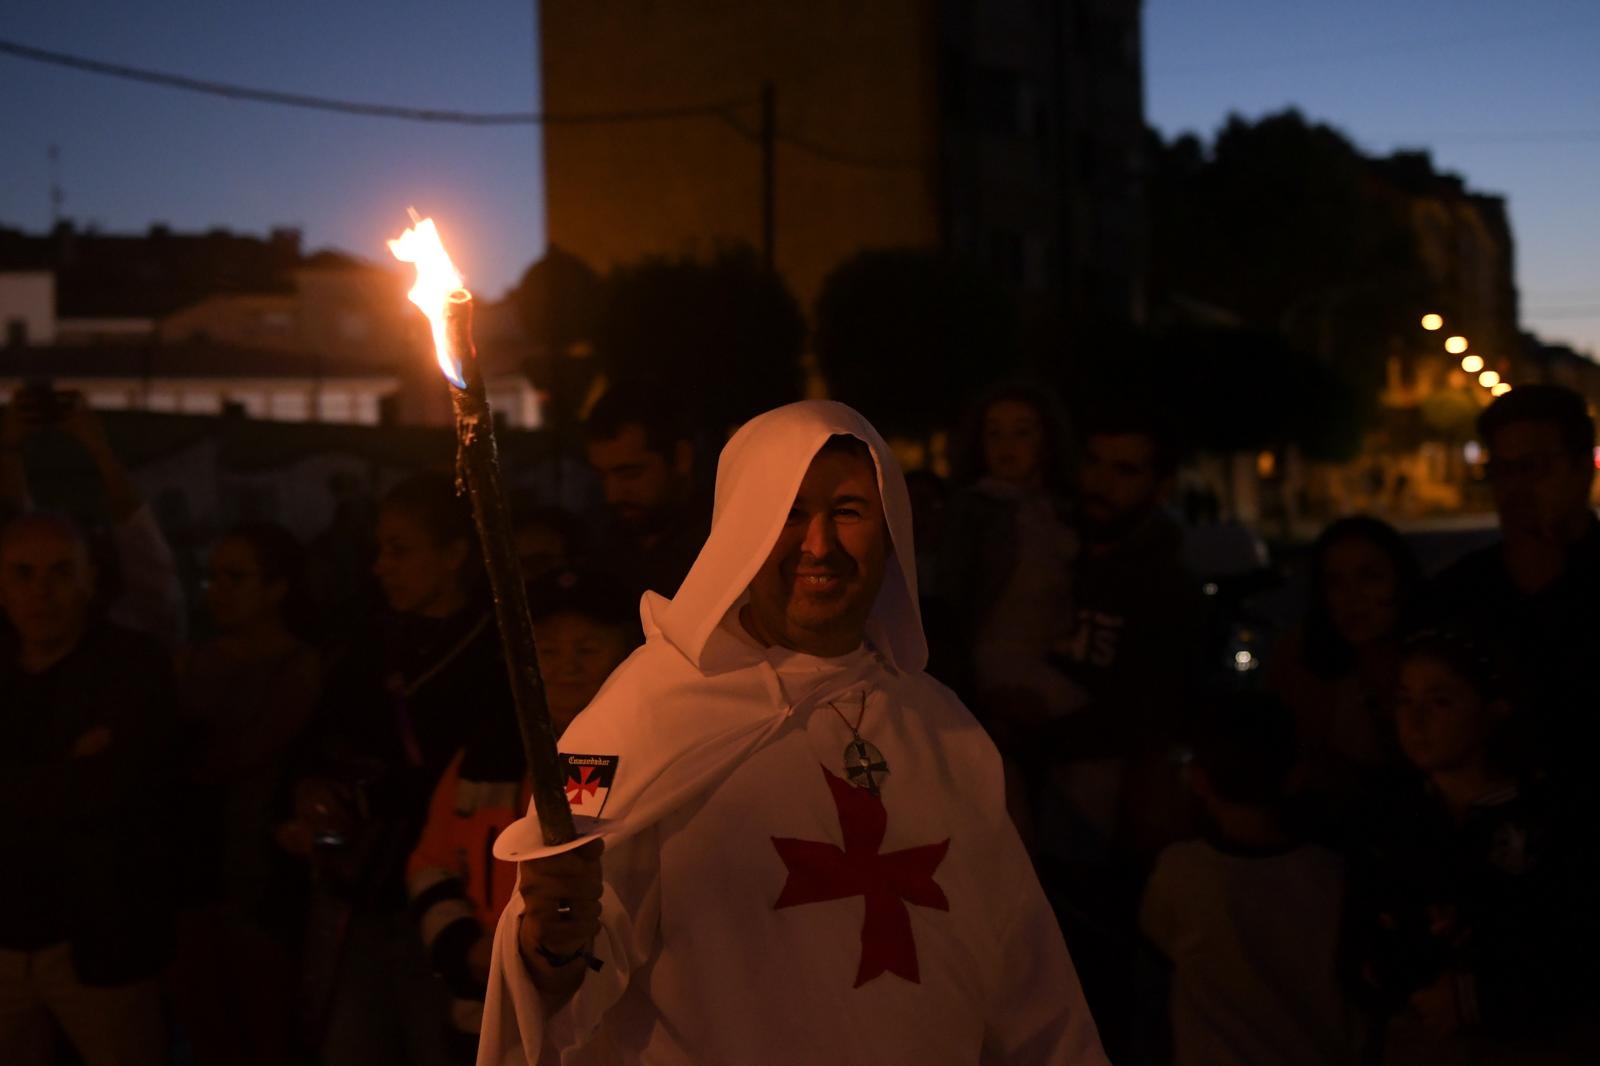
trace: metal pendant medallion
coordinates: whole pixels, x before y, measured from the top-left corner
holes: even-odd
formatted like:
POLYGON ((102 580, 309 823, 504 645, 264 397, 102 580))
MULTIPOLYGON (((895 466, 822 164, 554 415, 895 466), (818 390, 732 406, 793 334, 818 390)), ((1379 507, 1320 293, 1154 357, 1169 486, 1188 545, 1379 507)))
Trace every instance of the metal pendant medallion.
POLYGON ((857 736, 844 749, 844 767, 847 781, 854 786, 866 789, 874 795, 878 795, 883 781, 889 774, 889 767, 881 752, 869 742, 857 736))

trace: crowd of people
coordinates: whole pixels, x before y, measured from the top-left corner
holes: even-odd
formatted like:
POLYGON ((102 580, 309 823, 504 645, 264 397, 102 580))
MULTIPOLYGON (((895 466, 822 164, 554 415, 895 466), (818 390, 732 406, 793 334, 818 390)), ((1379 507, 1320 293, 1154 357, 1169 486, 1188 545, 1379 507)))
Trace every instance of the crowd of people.
MULTIPOLYGON (((1184 528, 1168 508, 1182 456, 1166 425, 1133 402, 1101 402, 1070 423, 1048 388, 1011 382, 979 398, 951 438, 949 478, 914 470, 893 502, 915 530, 915 551, 899 558, 933 675, 966 705, 998 751, 1004 805, 1067 946, 1104 1052, 1116 1063, 1573 1063, 1600 1053, 1596 949, 1593 755, 1600 690, 1600 524, 1590 507, 1596 429, 1580 398, 1556 386, 1522 386, 1490 404, 1479 422, 1501 529, 1498 542, 1427 576, 1401 533, 1372 516, 1335 520, 1302 556, 1306 608, 1259 675, 1231 672, 1221 653, 1219 608, 1184 562, 1184 528)), ((0 1060, 37 1064, 472 1063, 494 975, 496 924, 517 894, 518 870, 493 852, 530 803, 521 743, 469 507, 446 470, 421 471, 388 488, 373 515, 340 512, 334 536, 308 546, 274 523, 239 524, 208 546, 202 602, 186 609, 175 555, 81 397, 49 411, 19 393, 0 420, 0 611, 6 621, 0 687, 0 1060), (95 530, 31 505, 25 455, 47 427, 72 437, 100 471, 107 521, 95 530)), ((515 500, 516 536, 552 719, 563 732, 642 642, 640 597, 672 598, 718 540, 705 466, 718 441, 681 422, 655 389, 616 385, 587 414, 583 446, 601 504, 581 515, 533 498, 515 500)), ((747 574, 751 635, 761 637, 761 573, 747 574)), ((941 788, 959 801, 980 785, 952 772, 941 788)))

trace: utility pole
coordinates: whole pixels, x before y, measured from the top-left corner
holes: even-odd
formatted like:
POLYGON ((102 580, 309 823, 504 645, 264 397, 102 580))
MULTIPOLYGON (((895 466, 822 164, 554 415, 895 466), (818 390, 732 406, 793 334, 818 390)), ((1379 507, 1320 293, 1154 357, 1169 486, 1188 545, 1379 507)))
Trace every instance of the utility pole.
POLYGON ((48 149, 49 171, 49 193, 52 230, 61 222, 64 197, 60 176, 60 151, 57 145, 51 144, 48 149))
POLYGON ((771 81, 763 82, 760 98, 761 113, 760 126, 761 174, 761 247, 764 260, 769 270, 775 270, 776 118, 776 89, 771 81))

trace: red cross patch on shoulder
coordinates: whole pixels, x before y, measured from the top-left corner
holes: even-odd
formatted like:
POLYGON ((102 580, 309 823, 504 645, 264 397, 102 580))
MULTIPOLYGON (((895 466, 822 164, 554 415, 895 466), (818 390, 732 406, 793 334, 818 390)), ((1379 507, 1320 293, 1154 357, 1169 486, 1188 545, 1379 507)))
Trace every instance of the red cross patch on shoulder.
POLYGON ((560 753, 560 761, 564 771, 566 795, 573 814, 590 818, 598 818, 603 810, 616 773, 619 757, 615 755, 600 755, 560 753))

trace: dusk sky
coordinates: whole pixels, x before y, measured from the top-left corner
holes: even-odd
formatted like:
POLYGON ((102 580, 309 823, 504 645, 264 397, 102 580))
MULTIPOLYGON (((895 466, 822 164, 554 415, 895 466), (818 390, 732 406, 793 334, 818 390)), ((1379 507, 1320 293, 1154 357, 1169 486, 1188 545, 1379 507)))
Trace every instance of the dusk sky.
MULTIPOLYGON (((1251 117, 1292 105, 1343 130, 1366 150, 1429 147, 1439 165, 1464 175, 1473 188, 1509 197, 1525 322, 1543 335, 1600 353, 1600 6, 1592 0, 1341 0, 1146 0, 1147 116, 1162 132, 1212 132, 1231 110, 1251 117)), ((0 122, 9 160, 0 187, 0 223, 37 231, 50 225, 48 148, 59 145, 65 216, 110 232, 139 232, 158 221, 179 229, 301 227, 309 248, 335 247, 377 259, 406 221, 407 204, 436 216, 478 291, 497 297, 544 248, 539 132, 533 126, 459 127, 327 114, 203 96, 50 67, 0 54, 0 93, 8 103, 0 122)), ((534 7, 526 0, 391 1, 381 5, 341 0, 283 0, 273 5, 161 0, 140 4, 54 0, 50 4, 10 5, 0 15, 0 39, 220 82, 369 102, 468 111, 527 112, 538 107, 534 7)))
POLYGON ((1400 147, 1431 149, 1436 165, 1464 176, 1472 189, 1507 196, 1516 244, 1516 266, 1524 324, 1549 339, 1565 340, 1600 358, 1600 3, 1590 0, 1227 0, 1146 0, 1146 118, 1165 134, 1190 129, 1209 136, 1232 110, 1252 118, 1290 106, 1341 129, 1365 150, 1383 154, 1400 147))

